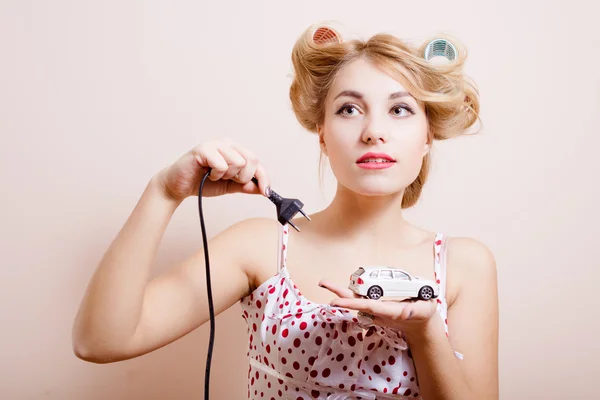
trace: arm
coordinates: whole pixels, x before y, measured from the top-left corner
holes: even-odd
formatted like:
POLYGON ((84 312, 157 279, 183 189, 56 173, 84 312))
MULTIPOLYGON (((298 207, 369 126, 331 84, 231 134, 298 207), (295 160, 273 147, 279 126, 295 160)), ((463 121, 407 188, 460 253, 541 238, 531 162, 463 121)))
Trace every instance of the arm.
MULTIPOLYGON (((184 261, 148 282, 150 267, 164 232, 174 212, 180 203, 163 194, 153 179, 147 186, 135 208, 100 262, 90 282, 74 322, 73 331, 73 349, 78 358, 97 363, 114 362, 136 357, 166 345, 205 323, 209 318, 208 301, 206 289, 204 253, 202 249, 184 261)), ((254 265, 260 264, 256 259, 275 252, 266 252, 257 243, 268 243, 264 236, 271 232, 277 232, 274 221, 257 219, 236 224, 215 237, 209 242, 211 262, 211 279, 213 288, 215 315, 225 310, 249 292, 251 286, 248 278, 253 272, 254 265)))
POLYGON ((407 338, 415 362, 421 393, 426 400, 493 400, 498 399, 498 304, 496 268, 494 258, 487 248, 474 240, 464 239, 451 239, 448 244, 448 292, 450 296, 448 313, 449 339, 445 336, 442 321, 435 315, 420 332, 416 332, 407 338), (464 359, 459 359, 454 355, 453 349, 463 354, 464 359))

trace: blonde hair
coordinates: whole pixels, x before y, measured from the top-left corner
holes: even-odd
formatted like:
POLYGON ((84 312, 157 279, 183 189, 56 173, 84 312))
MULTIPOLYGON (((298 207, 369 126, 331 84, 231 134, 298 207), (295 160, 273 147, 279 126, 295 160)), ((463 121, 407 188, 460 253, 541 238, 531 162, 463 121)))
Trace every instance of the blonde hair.
MULTIPOLYGON (((477 87, 462 71, 467 55, 466 47, 457 39, 448 35, 441 35, 434 37, 445 39, 454 45, 457 51, 456 58, 448 63, 435 63, 424 58, 424 52, 429 40, 418 46, 412 46, 393 35, 381 33, 373 36, 366 41, 356 38, 344 39, 338 29, 330 28, 323 24, 317 24, 310 27, 300 36, 293 47, 292 56, 294 75, 289 94, 295 116, 301 125, 310 132, 317 133, 325 118, 325 100, 337 72, 344 66, 357 58, 364 57, 404 85, 405 89, 424 107, 429 125, 428 140, 444 140, 462 135, 479 120, 479 95, 477 87)), ((402 202, 402 208, 412 207, 417 201, 428 176, 430 161, 429 152, 424 158, 420 172, 414 181, 406 188, 402 202)))

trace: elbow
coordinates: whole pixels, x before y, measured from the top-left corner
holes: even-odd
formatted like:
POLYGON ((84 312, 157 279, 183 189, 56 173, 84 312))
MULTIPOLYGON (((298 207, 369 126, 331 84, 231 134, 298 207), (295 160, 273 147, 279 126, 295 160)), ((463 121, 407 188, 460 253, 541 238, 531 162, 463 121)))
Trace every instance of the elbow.
POLYGON ((105 364, 113 362, 118 361, 118 360, 111 356, 109 352, 96 346, 91 345, 82 340, 76 340, 74 339, 72 343, 72 349, 75 356, 79 359, 88 362, 98 364, 105 364))
POLYGON ((122 353, 113 350, 98 348, 91 346, 87 346, 83 344, 74 342, 72 347, 74 355, 79 359, 88 362, 98 364, 106 364, 113 363, 125 360, 129 357, 127 357, 122 355, 122 353))
POLYGON ((111 363, 123 360, 122 354, 117 347, 110 345, 88 335, 81 334, 74 331, 72 338, 72 351, 77 358, 84 361, 97 364, 104 364, 111 363))
POLYGON ((73 352, 75 356, 79 359, 84 361, 98 364, 102 364, 107 362, 106 358, 101 356, 99 353, 94 351, 82 344, 78 342, 73 342, 73 352))

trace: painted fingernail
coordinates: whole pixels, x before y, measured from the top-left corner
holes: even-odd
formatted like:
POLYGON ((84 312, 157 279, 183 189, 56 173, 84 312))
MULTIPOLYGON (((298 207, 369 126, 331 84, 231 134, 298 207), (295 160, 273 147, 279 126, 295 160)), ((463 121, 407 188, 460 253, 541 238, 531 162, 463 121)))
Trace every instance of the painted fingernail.
POLYGON ((270 193, 271 191, 269 186, 267 186, 265 190, 265 196, 269 197, 270 195, 270 193))

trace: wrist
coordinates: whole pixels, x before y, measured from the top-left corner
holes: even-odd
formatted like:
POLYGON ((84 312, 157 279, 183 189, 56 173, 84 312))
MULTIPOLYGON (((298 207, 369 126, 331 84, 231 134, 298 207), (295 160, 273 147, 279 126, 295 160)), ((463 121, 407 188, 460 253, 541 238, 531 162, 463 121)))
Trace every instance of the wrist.
POLYGON ((171 194, 166 188, 159 173, 153 176, 147 184, 146 191, 154 197, 156 197, 167 204, 168 206, 174 210, 181 204, 183 200, 176 197, 171 194))

